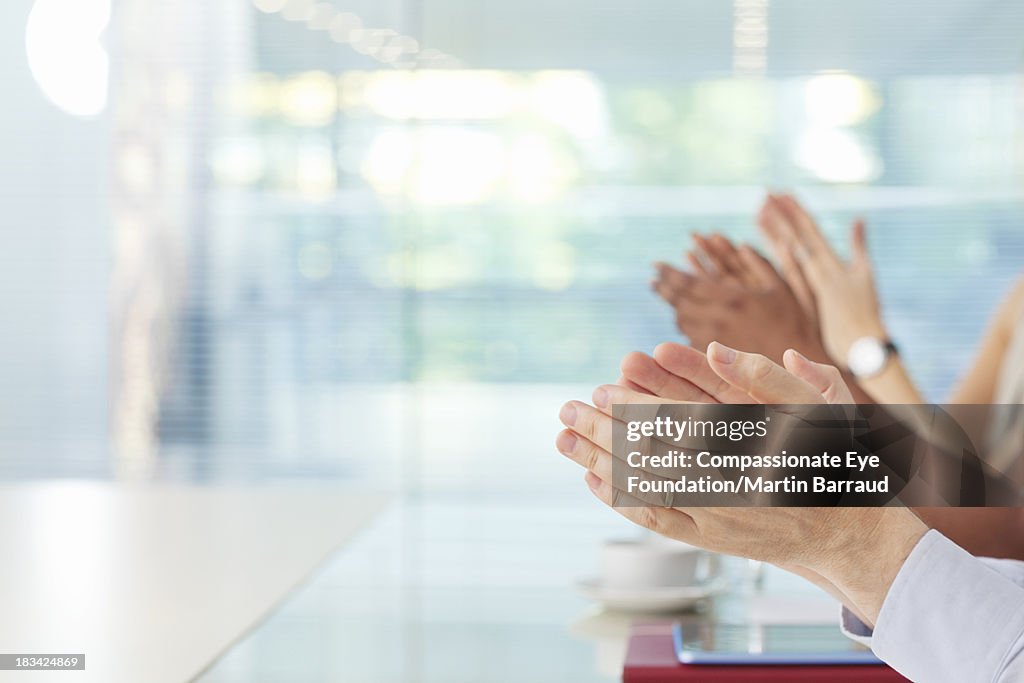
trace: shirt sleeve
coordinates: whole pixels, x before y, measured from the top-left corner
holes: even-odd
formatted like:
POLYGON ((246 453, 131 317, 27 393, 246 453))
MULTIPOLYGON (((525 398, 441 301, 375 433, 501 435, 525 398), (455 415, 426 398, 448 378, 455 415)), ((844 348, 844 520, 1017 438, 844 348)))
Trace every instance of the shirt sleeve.
POLYGON ((1024 562, 974 557, 932 529, 916 545, 890 587, 873 631, 844 609, 842 623, 843 631, 850 637, 871 647, 877 656, 909 679, 929 683, 974 681, 1000 683, 1024 680, 1024 562))

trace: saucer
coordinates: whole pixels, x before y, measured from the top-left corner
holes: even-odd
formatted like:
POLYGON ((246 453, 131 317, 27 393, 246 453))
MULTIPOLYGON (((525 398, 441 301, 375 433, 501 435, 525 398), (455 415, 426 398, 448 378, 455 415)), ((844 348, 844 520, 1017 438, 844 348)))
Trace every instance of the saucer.
POLYGON ((698 585, 639 588, 609 587, 596 578, 578 581, 576 586, 584 596, 600 603, 609 610, 643 613, 663 613, 680 611, 691 607, 700 601, 722 592, 727 586, 727 582, 722 576, 698 585))

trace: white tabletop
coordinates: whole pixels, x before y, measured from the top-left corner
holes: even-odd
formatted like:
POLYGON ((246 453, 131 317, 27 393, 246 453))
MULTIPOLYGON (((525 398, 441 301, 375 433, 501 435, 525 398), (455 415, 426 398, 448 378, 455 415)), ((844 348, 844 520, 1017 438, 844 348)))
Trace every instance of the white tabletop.
MULTIPOLYGON (((600 543, 607 538, 638 534, 636 528, 596 501, 554 501, 522 496, 462 496, 450 495, 399 497, 364 530, 337 552, 271 616, 239 642, 200 677, 198 683, 321 683, 328 681, 356 681, 363 683, 609 683, 620 680, 630 623, 653 617, 609 612, 593 604, 577 590, 576 581, 596 574, 600 543)), ((749 582, 749 562, 729 557, 723 564, 731 588, 702 613, 677 615, 683 619, 718 619, 756 623, 829 623, 837 626, 838 607, 828 596, 801 579, 776 569, 766 568, 761 589, 749 582)))
POLYGON ((86 653, 85 672, 0 672, 0 680, 43 682, 47 681, 180 683, 194 678, 279 603, 332 552, 384 507, 380 496, 358 495, 323 487, 258 488, 179 486, 129 486, 100 482, 66 483, 11 484, 0 488, 0 652, 33 654, 86 653))

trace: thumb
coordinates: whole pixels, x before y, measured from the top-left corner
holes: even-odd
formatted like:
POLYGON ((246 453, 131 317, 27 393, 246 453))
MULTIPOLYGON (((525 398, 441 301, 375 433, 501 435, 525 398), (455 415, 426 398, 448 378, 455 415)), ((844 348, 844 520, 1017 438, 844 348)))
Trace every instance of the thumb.
POLYGON ((785 368, 818 390, 829 404, 851 404, 855 403, 854 399, 839 370, 834 366, 811 361, 794 349, 788 349, 783 356, 785 368))
POLYGON ((747 393, 751 398, 760 403, 771 404, 819 404, 826 403, 822 393, 810 384, 760 354, 752 354, 738 351, 717 342, 712 342, 708 348, 707 356, 711 367, 723 380, 747 393))
POLYGON ((853 262, 858 265, 870 266, 870 257, 868 249, 866 233, 866 222, 862 219, 858 218, 853 224, 851 230, 851 251, 853 262))

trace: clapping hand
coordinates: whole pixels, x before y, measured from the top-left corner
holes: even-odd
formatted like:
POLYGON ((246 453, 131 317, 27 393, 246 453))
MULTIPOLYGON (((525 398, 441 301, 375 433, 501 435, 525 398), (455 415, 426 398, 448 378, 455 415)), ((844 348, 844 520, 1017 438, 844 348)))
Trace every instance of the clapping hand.
POLYGON ((560 452, 587 469, 586 483, 596 497, 635 523, 665 536, 715 551, 771 562, 815 581, 872 624, 900 566, 927 528, 912 512, 903 508, 797 508, 659 507, 629 499, 629 494, 614 487, 612 476, 612 406, 616 404, 664 402, 694 402, 827 403, 852 403, 852 398, 837 368, 813 362, 792 350, 783 354, 784 368, 761 355, 744 353, 713 342, 706 356, 688 347, 661 345, 653 357, 634 354, 624 360, 621 384, 599 386, 593 393, 594 406, 574 400, 563 406, 560 416, 567 429, 559 434, 556 445, 560 452))

